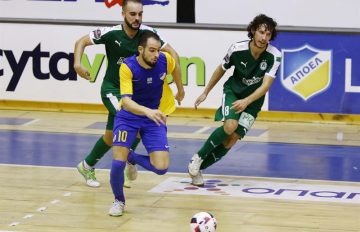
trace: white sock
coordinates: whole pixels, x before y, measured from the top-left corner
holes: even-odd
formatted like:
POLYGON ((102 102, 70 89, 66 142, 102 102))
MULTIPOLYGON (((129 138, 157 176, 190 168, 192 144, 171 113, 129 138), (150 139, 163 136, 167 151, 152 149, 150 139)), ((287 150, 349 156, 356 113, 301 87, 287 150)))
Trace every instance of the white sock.
POLYGON ((87 161, 83 160, 83 165, 85 169, 90 170, 94 168, 90 166, 85 162, 87 161))

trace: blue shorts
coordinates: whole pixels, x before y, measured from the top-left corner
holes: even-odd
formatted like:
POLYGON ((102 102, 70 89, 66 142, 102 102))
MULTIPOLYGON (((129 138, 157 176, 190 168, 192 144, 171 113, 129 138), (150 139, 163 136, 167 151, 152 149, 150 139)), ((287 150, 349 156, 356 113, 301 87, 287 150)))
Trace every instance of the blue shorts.
POLYGON ((133 114, 124 110, 119 110, 115 118, 113 133, 113 146, 121 146, 126 147, 130 149, 139 131, 143 143, 148 153, 151 153, 155 151, 169 151, 167 136, 167 129, 166 125, 162 125, 158 126, 155 122, 145 116, 141 116, 133 114))

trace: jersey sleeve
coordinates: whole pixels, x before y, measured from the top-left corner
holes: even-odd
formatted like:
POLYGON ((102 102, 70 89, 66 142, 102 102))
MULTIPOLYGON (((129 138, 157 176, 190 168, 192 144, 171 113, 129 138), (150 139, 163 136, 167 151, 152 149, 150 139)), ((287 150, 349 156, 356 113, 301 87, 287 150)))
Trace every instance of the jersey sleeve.
MULTIPOLYGON (((159 109, 166 115, 169 115, 175 111, 176 107, 174 96, 172 91, 166 79, 164 81, 163 88, 162 97, 160 101, 159 109)), ((174 71, 175 67, 175 61, 174 59, 169 53, 163 52, 165 55, 167 62, 167 74, 171 74, 174 71)))
POLYGON ((128 96, 132 96, 133 92, 133 88, 132 83, 133 74, 127 64, 123 63, 124 64, 121 64, 119 73, 120 79, 120 91, 121 97, 128 96))
POLYGON ((167 74, 171 74, 174 71, 175 67, 175 60, 169 53, 165 52, 162 52, 165 54, 167 62, 167 74))
POLYGON ((228 69, 233 65, 231 57, 236 48, 235 44, 232 44, 228 50, 226 55, 224 57, 222 61, 222 65, 221 65, 223 69, 223 70, 227 70, 228 69))
POLYGON ((268 68, 268 70, 266 71, 265 75, 270 76, 274 78, 275 78, 277 71, 281 63, 282 57, 282 55, 280 51, 274 48, 271 52, 272 53, 274 58, 274 62, 272 66, 268 68))
POLYGON ((107 36, 106 36, 109 31, 111 31, 111 27, 101 27, 103 28, 98 28, 91 32, 90 32, 89 36, 93 43, 94 44, 104 44, 106 42, 107 36))
POLYGON ((176 107, 174 96, 172 91, 168 83, 165 78, 165 80, 163 86, 163 90, 162 97, 160 100, 159 110, 163 112, 165 115, 169 115, 175 111, 176 107))

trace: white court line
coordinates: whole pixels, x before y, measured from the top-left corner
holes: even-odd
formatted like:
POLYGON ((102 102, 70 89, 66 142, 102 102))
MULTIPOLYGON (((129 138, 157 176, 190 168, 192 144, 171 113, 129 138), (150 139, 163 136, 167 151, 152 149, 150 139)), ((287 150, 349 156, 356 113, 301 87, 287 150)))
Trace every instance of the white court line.
POLYGON ((40 119, 35 119, 33 120, 32 120, 26 123, 22 124, 22 126, 28 126, 36 122, 40 121, 40 119))
POLYGON ((0 232, 24 232, 22 231, 12 231, 4 230, 0 230, 0 232))
MULTIPOLYGON (((212 174, 208 173, 210 174, 203 174, 203 176, 209 178, 213 177, 222 178, 236 178, 252 180, 262 180, 267 181, 265 180, 271 181, 278 180, 276 181, 305 182, 324 183, 337 184, 335 183, 346 184, 352 184, 356 183, 357 184, 359 182, 349 181, 340 181, 324 180, 312 179, 294 178, 272 177, 268 177, 248 176, 228 175, 212 174)), ((73 170, 77 168, 75 167, 64 167, 46 166, 30 165, 8 164, 4 164, 0 163, 0 167, 3 166, 15 167, 36 168, 62 169, 63 170, 73 170)), ((184 175, 188 177, 188 173, 174 172, 166 172, 169 174, 178 175, 183 176, 184 175)), ((95 170, 107 171, 105 172, 110 172, 110 169, 107 169, 99 168, 95 170)), ((148 171, 138 170, 138 173, 153 173, 149 171, 148 171)), ((353 168, 356 169, 357 167, 353 168)))
POLYGON ((195 134, 200 134, 205 132, 206 131, 207 131, 213 127, 203 127, 198 130, 192 133, 195 134))

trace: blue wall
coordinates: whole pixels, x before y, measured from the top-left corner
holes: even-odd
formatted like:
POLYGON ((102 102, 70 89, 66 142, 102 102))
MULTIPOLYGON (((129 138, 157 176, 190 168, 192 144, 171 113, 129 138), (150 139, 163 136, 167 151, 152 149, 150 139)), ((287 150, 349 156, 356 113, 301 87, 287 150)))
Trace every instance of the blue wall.
POLYGON ((278 36, 272 43, 283 53, 283 60, 275 81, 269 92, 269 111, 277 111, 311 112, 332 113, 357 114, 360 113, 360 34, 322 33, 288 32, 279 32, 278 36), (350 78, 351 84, 357 90, 350 92, 345 92, 345 59, 351 60, 351 69, 347 68, 347 73, 351 74, 350 78), (302 81, 302 85, 298 86, 296 85, 302 81))

